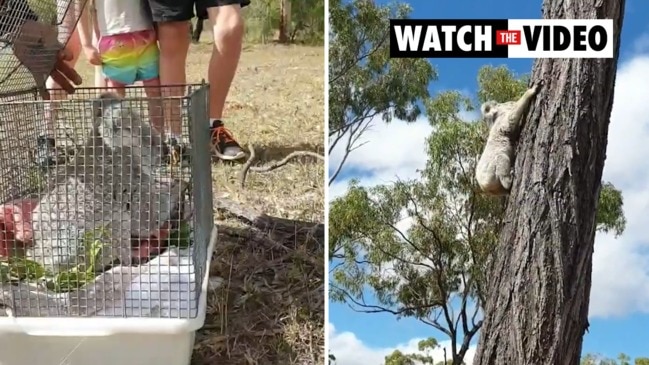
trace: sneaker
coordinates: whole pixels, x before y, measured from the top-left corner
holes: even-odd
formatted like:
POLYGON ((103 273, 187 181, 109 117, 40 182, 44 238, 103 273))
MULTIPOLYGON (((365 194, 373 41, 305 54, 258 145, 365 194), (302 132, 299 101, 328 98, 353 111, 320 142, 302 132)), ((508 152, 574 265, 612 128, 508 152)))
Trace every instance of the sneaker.
POLYGON ((176 165, 183 161, 188 163, 190 155, 190 151, 188 146, 182 143, 175 138, 171 137, 163 144, 163 153, 164 163, 169 164, 176 165))
POLYGON ((54 138, 45 136, 37 136, 37 142, 36 149, 34 153, 34 161, 39 167, 44 168, 50 167, 59 164, 65 163, 66 159, 65 153, 63 153, 56 148, 56 143, 54 138))
POLYGON ((213 122, 212 126, 210 127, 210 131, 212 138, 212 144, 218 158, 225 160, 237 160, 245 158, 246 154, 238 143, 231 134, 223 125, 219 120, 213 122))

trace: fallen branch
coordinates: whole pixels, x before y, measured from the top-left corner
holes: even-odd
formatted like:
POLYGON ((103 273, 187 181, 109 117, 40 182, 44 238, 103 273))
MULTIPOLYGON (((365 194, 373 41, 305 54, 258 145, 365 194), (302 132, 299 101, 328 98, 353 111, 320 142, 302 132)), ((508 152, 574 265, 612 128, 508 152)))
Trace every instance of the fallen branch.
POLYGON ((256 153, 251 143, 248 147, 250 155, 239 174, 238 180, 241 188, 245 187, 245 182, 248 172, 250 171, 263 173, 272 171, 284 166, 293 159, 299 157, 312 157, 324 161, 324 156, 311 151, 294 151, 281 160, 269 164, 264 166, 252 166, 252 163, 255 161, 256 153))
POLYGON ((245 164, 243 165, 242 169, 239 174, 238 180, 241 188, 245 188, 245 181, 247 174, 251 167, 256 157, 256 153, 251 143, 248 146, 250 156, 249 157, 245 164))
POLYGON ((320 247, 324 247, 324 224, 318 223, 295 220, 269 216, 225 198, 219 198, 215 200, 214 207, 222 212, 227 213, 248 224, 267 235, 271 241, 280 242, 288 242, 315 243, 320 247))

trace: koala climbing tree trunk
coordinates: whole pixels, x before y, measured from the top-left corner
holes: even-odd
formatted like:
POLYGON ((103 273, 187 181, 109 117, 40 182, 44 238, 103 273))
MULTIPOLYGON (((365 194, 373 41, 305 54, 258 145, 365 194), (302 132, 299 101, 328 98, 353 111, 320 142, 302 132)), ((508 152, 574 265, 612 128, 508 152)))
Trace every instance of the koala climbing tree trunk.
POLYGON ((505 364, 528 365, 550 364, 555 365, 579 365, 583 336, 588 327, 588 315, 597 204, 606 152, 608 128, 612 106, 621 28, 622 28, 625 0, 544 0, 543 18, 581 18, 614 19, 614 59, 542 59, 535 62, 531 81, 545 80, 544 85, 531 108, 518 145, 513 187, 509 198, 502 231, 491 263, 484 319, 473 365, 500 365, 505 364))

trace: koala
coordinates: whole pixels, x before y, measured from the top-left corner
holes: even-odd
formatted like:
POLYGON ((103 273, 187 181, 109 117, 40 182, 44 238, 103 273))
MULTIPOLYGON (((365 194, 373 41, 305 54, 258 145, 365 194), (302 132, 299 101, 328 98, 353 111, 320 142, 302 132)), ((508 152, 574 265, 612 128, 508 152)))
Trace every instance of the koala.
MULTIPOLYGON (((160 166, 163 160, 163 139, 159 132, 143 121, 138 114, 134 112, 131 106, 131 102, 121 98, 116 94, 107 92, 101 94, 98 100, 94 101, 93 110, 95 121, 93 132, 94 141, 90 148, 104 147, 106 152, 110 151, 111 157, 115 162, 119 162, 131 168, 133 174, 142 174, 153 177, 155 167, 160 166)), ((99 157, 96 152, 89 155, 99 157)))
POLYGON ((68 270, 82 263, 89 264, 90 257, 86 251, 93 242, 88 240, 87 233, 96 232, 95 239, 101 239, 102 247, 100 263, 94 268, 99 271, 117 261, 129 263, 131 250, 131 218, 128 212, 106 198, 102 191, 95 191, 97 181, 70 176, 56 182, 55 187, 41 198, 33 213, 32 224, 34 235, 34 245, 28 252, 28 257, 41 264, 49 271, 55 273, 68 270))
POLYGON ((481 190, 488 195, 499 196, 508 195, 512 185, 512 170, 514 159, 514 151, 517 141, 513 140, 522 125, 524 115, 528 110, 533 99, 539 91, 543 83, 536 83, 524 93, 520 100, 501 103, 493 101, 488 101, 481 106, 481 112, 483 119, 490 129, 486 144, 476 167, 475 177, 481 190))
POLYGON ((184 194, 188 187, 186 182, 175 180, 168 181, 152 180, 151 183, 140 185, 138 183, 138 191, 134 195, 129 205, 128 209, 132 218, 132 235, 138 237, 149 237, 157 231, 164 223, 175 219, 183 207, 183 200, 184 194))
POLYGON ((131 239, 134 233, 145 234, 156 230, 155 224, 172 215, 162 210, 155 216, 151 210, 151 205, 140 204, 144 201, 170 202, 166 206, 173 205, 174 195, 170 189, 158 189, 153 176, 156 166, 162 164, 162 137, 147 123, 143 122, 130 106, 129 102, 112 93, 103 93, 93 106, 94 117, 93 128, 85 143, 70 164, 61 168, 52 188, 40 200, 33 213, 34 246, 28 255, 54 273, 79 264, 84 257, 87 242, 86 233, 101 228, 107 236, 103 243, 102 262, 96 269, 100 270, 117 260, 122 264, 130 264, 131 255, 131 239))
POLYGON ((114 177, 121 173, 124 178, 112 182, 118 191, 115 195, 115 199, 131 214, 132 224, 132 234, 137 237, 148 237, 159 229, 161 225, 172 217, 173 212, 177 211, 187 184, 175 180, 165 181, 155 178, 155 168, 162 165, 164 147, 162 138, 158 132, 147 123, 142 122, 130 109, 127 102, 119 99, 115 94, 106 93, 101 95, 94 107, 96 118, 100 118, 99 128, 95 133, 95 138, 99 138, 112 154, 113 166, 119 166, 130 171, 115 171, 114 177))

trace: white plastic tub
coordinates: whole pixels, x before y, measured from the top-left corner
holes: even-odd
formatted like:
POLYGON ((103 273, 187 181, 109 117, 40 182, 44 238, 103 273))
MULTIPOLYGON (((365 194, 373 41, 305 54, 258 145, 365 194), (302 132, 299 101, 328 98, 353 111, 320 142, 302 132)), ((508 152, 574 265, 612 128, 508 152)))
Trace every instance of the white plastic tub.
POLYGON ((192 319, 83 317, 66 318, 0 317, 0 365, 189 365, 194 345, 195 332, 203 326, 206 313, 210 262, 216 239, 216 229, 213 229, 206 255, 207 259, 198 302, 198 315, 192 319))

